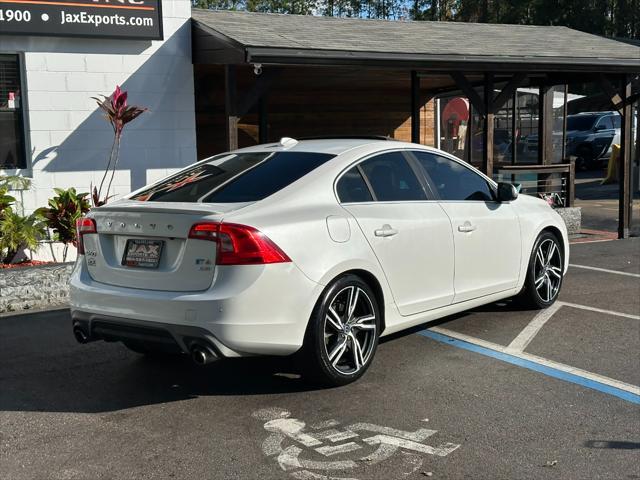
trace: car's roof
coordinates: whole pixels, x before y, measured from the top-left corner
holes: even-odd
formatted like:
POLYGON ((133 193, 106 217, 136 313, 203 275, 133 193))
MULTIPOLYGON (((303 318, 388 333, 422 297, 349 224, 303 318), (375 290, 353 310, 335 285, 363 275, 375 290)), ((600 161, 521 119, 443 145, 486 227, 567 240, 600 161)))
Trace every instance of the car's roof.
POLYGON ((339 155, 351 149, 365 145, 378 144, 382 147, 389 146, 389 144, 396 145, 396 141, 370 137, 342 137, 315 139, 304 139, 298 140, 286 137, 277 142, 273 142, 237 150, 235 152, 280 151, 293 151, 304 152, 327 153, 335 155, 339 155))

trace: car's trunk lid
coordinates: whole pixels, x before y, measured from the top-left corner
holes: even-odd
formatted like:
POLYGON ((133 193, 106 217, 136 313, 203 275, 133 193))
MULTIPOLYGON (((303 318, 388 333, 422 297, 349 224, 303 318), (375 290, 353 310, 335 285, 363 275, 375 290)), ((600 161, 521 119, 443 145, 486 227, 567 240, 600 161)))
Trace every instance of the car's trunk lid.
POLYGON ((196 222, 219 222, 227 212, 238 209, 246 204, 228 204, 212 205, 193 203, 147 203, 124 201, 108 206, 92 210, 91 216, 96 222, 97 234, 84 235, 85 257, 89 274, 95 281, 122 287, 168 291, 202 291, 210 287, 214 278, 216 258, 216 244, 210 241, 188 238, 189 231, 196 222))

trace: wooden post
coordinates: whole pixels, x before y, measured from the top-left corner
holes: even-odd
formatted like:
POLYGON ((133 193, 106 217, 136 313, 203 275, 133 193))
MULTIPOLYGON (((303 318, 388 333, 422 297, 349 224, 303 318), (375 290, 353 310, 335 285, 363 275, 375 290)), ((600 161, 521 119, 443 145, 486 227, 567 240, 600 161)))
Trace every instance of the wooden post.
MULTIPOLYGON (((632 181, 632 185, 636 186, 638 191, 640 188, 640 99, 636 99, 637 106, 636 107, 636 126, 635 131, 636 135, 635 142, 635 154, 633 159, 632 157, 632 165, 636 164, 635 171, 636 179, 632 181), (636 184, 635 182, 639 182, 636 184)), ((640 75, 636 79, 636 85, 639 91, 640 89, 640 75)))
POLYGON ((494 89, 493 74, 485 74, 484 83, 484 107, 485 113, 483 142, 484 146, 483 150, 482 171, 491 178, 493 175, 494 147, 494 114, 493 107, 494 89))
POLYGON ((563 93, 563 116, 562 139, 562 143, 561 150, 562 148, 561 161, 564 163, 566 159, 566 139, 567 125, 568 107, 567 103, 568 97, 568 84, 565 83, 563 93))
POLYGON ((630 234, 632 206, 631 152, 632 109, 631 102, 627 101, 631 95, 631 78, 626 76, 622 76, 621 88, 622 112, 620 141, 619 178, 619 209, 618 238, 628 238, 630 234))
POLYGON ((518 138, 516 134, 518 126, 518 118, 519 114, 518 101, 518 94, 517 90, 513 92, 512 103, 513 101, 512 110, 512 144, 511 146, 512 160, 511 162, 513 166, 517 161, 517 154, 518 138))
POLYGON ((225 65, 225 118, 226 144, 227 150, 233 150, 238 148, 238 122, 239 118, 237 116, 237 74, 235 65, 225 65))
POLYGON ((473 137, 474 133, 473 126, 473 119, 475 112, 473 104, 469 102, 469 118, 467 126, 466 136, 465 141, 465 157, 467 157, 466 161, 470 164, 473 164, 473 137))
POLYGON ((575 161, 571 160, 569 162, 570 166, 569 173, 567 180, 567 190, 566 194, 567 198, 565 201, 565 206, 573 207, 575 203, 575 161))
POLYGON ((420 107, 421 109, 420 100, 420 79, 416 71, 411 71, 411 143, 420 143, 420 107))
POLYGON ((259 143, 262 144, 268 142, 268 124, 267 101, 266 94, 261 96, 258 103, 259 131, 258 129, 259 143))
POLYGON ((552 164, 553 154, 553 87, 545 85, 540 87, 539 106, 538 139, 538 163, 544 165, 548 165, 552 164))

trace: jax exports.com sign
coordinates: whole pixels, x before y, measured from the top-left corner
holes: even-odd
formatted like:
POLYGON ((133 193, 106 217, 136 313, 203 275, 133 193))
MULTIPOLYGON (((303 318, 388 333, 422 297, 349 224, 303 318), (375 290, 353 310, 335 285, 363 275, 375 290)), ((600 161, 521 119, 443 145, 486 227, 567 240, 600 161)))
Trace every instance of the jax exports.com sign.
POLYGON ((16 34, 62 36, 113 37, 144 39, 162 39, 161 0, 0 0, 0 34, 16 34))

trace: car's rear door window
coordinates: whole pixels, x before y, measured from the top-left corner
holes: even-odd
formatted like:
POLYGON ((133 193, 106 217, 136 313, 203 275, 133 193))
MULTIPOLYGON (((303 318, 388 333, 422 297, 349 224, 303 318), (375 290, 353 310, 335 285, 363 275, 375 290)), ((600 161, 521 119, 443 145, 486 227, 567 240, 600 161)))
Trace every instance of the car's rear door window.
POLYGON ((306 152, 249 152, 234 154, 225 154, 200 163, 132 196, 132 200, 168 202, 201 202, 224 203, 251 202, 262 200, 294 182, 335 156, 331 154, 306 152))
POLYGON ((427 197, 422 186, 402 152, 390 152, 375 156, 361 163, 360 166, 367 178, 373 190, 377 201, 412 201, 427 200, 427 197))
POLYGON ((340 202, 345 203, 368 202, 374 201, 368 187, 361 174, 358 167, 353 167, 342 176, 339 180, 336 187, 337 192, 340 202))

